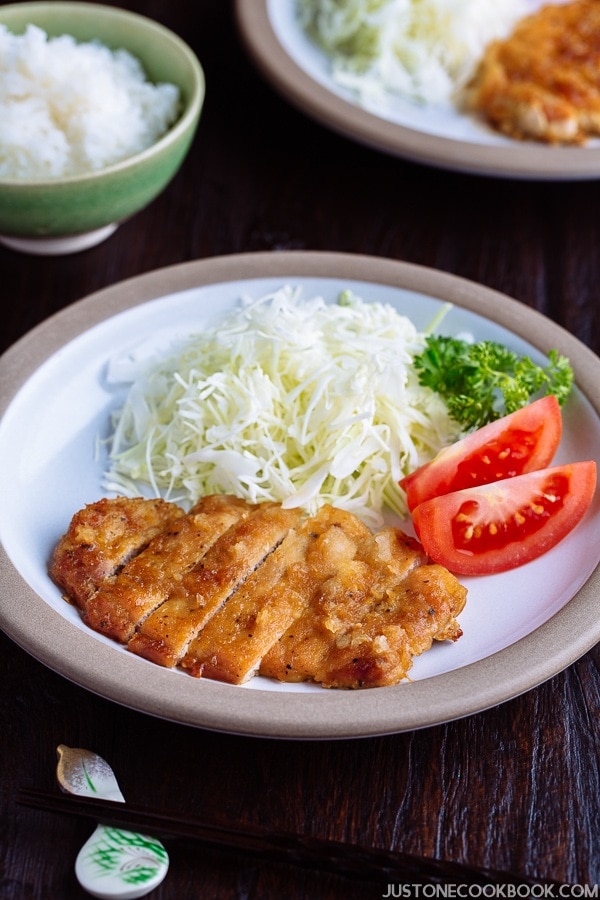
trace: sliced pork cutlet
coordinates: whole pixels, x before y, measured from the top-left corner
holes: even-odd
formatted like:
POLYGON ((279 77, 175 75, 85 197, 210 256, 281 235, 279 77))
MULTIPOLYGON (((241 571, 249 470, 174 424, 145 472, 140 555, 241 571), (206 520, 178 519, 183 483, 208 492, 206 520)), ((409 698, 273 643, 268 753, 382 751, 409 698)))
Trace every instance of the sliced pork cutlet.
POLYGON ((83 619, 91 628, 123 643, 129 641, 135 629, 148 615, 168 598, 187 571, 199 563, 216 540, 234 524, 250 514, 254 507, 244 501, 230 496, 210 495, 201 501, 185 516, 178 518, 152 540, 137 556, 132 559, 114 576, 104 581, 86 603, 83 619))
POLYGON ((361 542, 354 557, 342 560, 314 597, 310 606, 288 630, 266 656, 260 668, 261 674, 283 681, 313 681, 325 687, 362 688, 395 684, 404 678, 412 663, 412 657, 430 645, 434 638, 459 637, 460 631, 454 617, 463 608, 466 592, 453 575, 441 567, 426 565, 422 547, 398 529, 386 529, 378 535, 370 535, 361 542))
POLYGON ((387 686, 396 684, 406 677, 414 658, 430 648, 434 640, 456 640, 463 634, 455 617, 463 610, 467 591, 450 572, 438 565, 421 565, 411 571, 356 622, 349 625, 336 615, 337 602, 335 598, 322 597, 321 622, 331 633, 329 648, 316 667, 313 675, 314 681, 328 688, 355 688, 387 686))
POLYGON ((133 557, 143 550, 155 536, 183 517, 186 513, 178 506, 160 499, 129 498, 119 497, 115 498, 105 498, 87 505, 74 515, 67 531, 55 548, 49 568, 50 576, 76 606, 83 610, 89 598, 105 580, 113 576, 133 557))
POLYGON ((216 612, 265 559, 282 541, 290 529, 296 525, 301 515, 298 510, 284 510, 277 504, 263 503, 240 522, 234 525, 220 537, 196 566, 184 574, 174 587, 167 600, 143 622, 128 644, 130 650, 158 664, 169 667, 177 665, 185 654, 190 643, 216 612))
POLYGON ((331 506, 323 506, 320 512, 321 530, 316 539, 309 545, 306 556, 308 605, 264 656, 259 669, 260 674, 283 681, 302 681, 312 678, 313 655, 307 650, 311 637, 316 639, 318 632, 315 628, 314 617, 319 598, 328 583, 342 572, 347 573, 347 590, 345 599, 349 613, 361 576, 361 564, 357 559, 365 543, 373 541, 373 536, 369 528, 353 514, 331 506))
POLYGON ((486 50, 471 83, 467 89, 467 104, 487 119, 493 127, 515 139, 533 139, 554 144, 583 144, 590 137, 600 135, 600 3, 596 0, 575 0, 569 3, 547 4, 521 20, 508 38, 492 42, 486 50))
MULTIPOLYGON (((315 516, 306 519, 288 534, 279 546, 211 619, 191 644, 180 665, 192 674, 237 684, 245 683, 255 674, 264 656, 286 630, 308 606, 323 579, 329 576, 329 568, 311 565, 315 558, 322 561, 323 549, 313 555, 311 547, 318 542, 325 543, 331 554, 355 553, 355 544, 342 534, 346 515, 325 505, 315 516)), ((364 536, 363 526, 358 524, 358 537, 364 536)))

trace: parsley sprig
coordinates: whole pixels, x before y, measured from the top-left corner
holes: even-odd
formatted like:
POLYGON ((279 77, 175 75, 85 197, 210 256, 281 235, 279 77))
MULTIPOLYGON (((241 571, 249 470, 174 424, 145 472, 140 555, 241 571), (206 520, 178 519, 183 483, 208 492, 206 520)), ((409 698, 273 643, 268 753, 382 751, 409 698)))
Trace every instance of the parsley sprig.
POLYGON ((520 356, 500 343, 491 341, 472 343, 459 339, 445 336, 428 335, 425 349, 414 360, 420 383, 430 388, 442 396, 453 419, 467 430, 476 428, 510 413, 530 402, 536 395, 555 394, 561 406, 566 400, 573 384, 573 373, 569 360, 552 349, 548 354, 548 365, 542 368, 526 356, 520 356))

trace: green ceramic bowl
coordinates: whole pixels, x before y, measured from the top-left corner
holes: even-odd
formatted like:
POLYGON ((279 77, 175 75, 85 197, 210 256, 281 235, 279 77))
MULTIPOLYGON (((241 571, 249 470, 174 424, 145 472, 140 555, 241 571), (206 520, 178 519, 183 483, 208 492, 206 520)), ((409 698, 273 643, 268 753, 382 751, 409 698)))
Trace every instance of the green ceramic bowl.
POLYGON ((195 135, 204 99, 205 88, 204 73, 196 56, 182 39, 153 20, 127 11, 94 3, 78 2, 56 2, 21 2, 0 7, 0 21, 14 34, 21 34, 29 23, 37 25, 50 36, 68 34, 80 42, 96 39, 113 49, 124 48, 140 60, 150 81, 174 83, 181 89, 182 111, 179 120, 153 146, 118 163, 88 174, 42 180, 0 179, 0 241, 15 249, 35 253, 68 253, 92 246, 110 235, 120 223, 146 207, 168 184, 180 168, 195 135))

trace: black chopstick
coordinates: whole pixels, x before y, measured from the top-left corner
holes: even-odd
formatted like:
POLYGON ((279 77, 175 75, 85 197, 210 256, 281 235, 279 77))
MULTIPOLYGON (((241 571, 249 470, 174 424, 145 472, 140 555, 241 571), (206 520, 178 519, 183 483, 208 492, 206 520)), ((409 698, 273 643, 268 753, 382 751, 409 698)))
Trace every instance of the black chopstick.
POLYGON ((473 884, 534 884, 543 883, 536 879, 447 861, 425 858, 403 853, 287 833, 275 832, 253 826, 235 827, 207 823, 192 817, 183 817, 175 811, 158 811, 122 803, 24 787, 17 795, 18 804, 55 813, 89 818, 110 826, 118 826, 163 838, 171 836, 196 841, 213 848, 247 854, 273 862, 281 862, 376 882, 452 883, 473 884))

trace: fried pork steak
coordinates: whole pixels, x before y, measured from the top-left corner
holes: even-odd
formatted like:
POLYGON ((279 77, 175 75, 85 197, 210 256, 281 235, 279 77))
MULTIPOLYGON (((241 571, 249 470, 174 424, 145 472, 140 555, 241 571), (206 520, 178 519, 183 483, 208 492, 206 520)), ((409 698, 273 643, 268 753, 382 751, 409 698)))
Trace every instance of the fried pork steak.
POLYGON ((228 495, 210 495, 202 499, 187 513, 167 501, 121 498, 100 500, 77 512, 53 553, 50 575, 91 628, 124 644, 133 652, 164 667, 180 666, 192 674, 241 685, 257 673, 286 682, 310 681, 332 688, 361 688, 396 684, 406 676, 414 657, 428 649, 434 640, 456 640, 462 633, 456 618, 465 605, 466 589, 443 567, 429 563, 420 545, 397 528, 385 528, 375 535, 354 515, 326 504, 314 517, 273 503, 252 504, 228 495))
POLYGON ((596 0, 574 0, 565 4, 545 5, 537 12, 521 20, 508 38, 492 42, 487 49, 468 90, 467 104, 486 118, 493 127, 513 138, 538 140, 550 143, 582 144, 591 136, 600 135, 600 3, 596 0))

